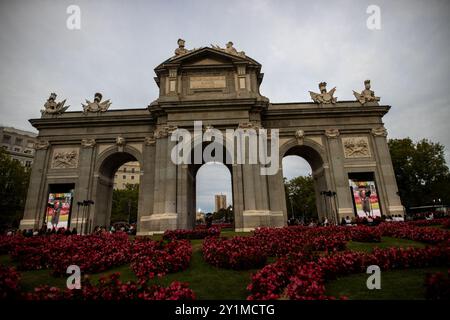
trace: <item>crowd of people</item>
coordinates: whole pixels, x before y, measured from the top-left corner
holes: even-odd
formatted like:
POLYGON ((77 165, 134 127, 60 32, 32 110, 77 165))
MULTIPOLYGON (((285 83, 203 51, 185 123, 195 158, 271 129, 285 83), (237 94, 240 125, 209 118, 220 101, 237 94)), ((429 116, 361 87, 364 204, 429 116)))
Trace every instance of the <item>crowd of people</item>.
MULTIPOLYGON (((71 229, 67 228, 55 228, 57 227, 48 228, 47 225, 43 225, 40 229, 22 229, 24 230, 16 229, 11 229, 6 232, 6 235, 11 236, 20 234, 25 237, 41 236, 48 235, 56 234, 69 235, 74 235, 79 234, 78 230, 75 227, 71 229)), ((136 235, 136 224, 116 223, 107 228, 108 227, 102 226, 96 226, 91 233, 95 234, 110 233, 114 233, 118 231, 124 232, 130 235, 136 235)))
MULTIPOLYGON (((339 225, 343 226, 362 225, 377 225, 382 222, 402 222, 406 221, 421 220, 432 220, 438 218, 442 218, 446 216, 444 213, 438 213, 429 212, 414 216, 408 215, 404 216, 400 214, 388 215, 375 216, 375 217, 368 215, 364 217, 354 217, 347 216, 342 218, 339 225)), ((326 226, 335 225, 335 223, 327 218, 321 220, 312 218, 313 219, 301 220, 297 218, 292 217, 287 220, 288 226, 300 225, 313 227, 320 226, 326 226)))

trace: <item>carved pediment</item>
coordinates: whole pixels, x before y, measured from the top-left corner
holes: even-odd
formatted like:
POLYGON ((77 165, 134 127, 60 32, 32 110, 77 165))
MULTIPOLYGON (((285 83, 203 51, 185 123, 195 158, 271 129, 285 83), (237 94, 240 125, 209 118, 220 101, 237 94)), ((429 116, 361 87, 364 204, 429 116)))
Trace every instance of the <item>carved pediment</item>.
POLYGON ((177 56, 170 58, 159 65, 155 69, 155 71, 158 75, 158 72, 168 68, 175 67, 182 65, 198 66, 211 65, 231 64, 236 63, 241 64, 239 63, 250 64, 255 66, 262 67, 258 62, 247 56, 242 56, 234 54, 228 53, 224 50, 215 48, 208 47, 204 47, 199 49, 194 49, 185 54, 177 56))
POLYGON ((210 65, 217 65, 226 64, 230 63, 230 59, 225 59, 221 57, 215 56, 207 56, 205 57, 194 57, 184 62, 183 61, 183 65, 189 66, 193 66, 197 65, 201 66, 210 65))

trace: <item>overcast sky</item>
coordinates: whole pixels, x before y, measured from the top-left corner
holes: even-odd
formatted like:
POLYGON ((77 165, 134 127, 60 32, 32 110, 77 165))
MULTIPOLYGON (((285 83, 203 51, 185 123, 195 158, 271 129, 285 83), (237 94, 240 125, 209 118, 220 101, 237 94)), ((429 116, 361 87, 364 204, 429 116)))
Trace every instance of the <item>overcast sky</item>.
MULTIPOLYGON (((450 67, 450 1, 349 1, 232 1, 77 1, 4 1, 0 5, 0 124, 33 131, 27 119, 39 117, 41 109, 50 92, 56 92, 59 99, 66 99, 72 110, 81 110, 81 103, 85 98, 92 99, 94 92, 102 92, 104 97, 113 101, 111 109, 145 107, 158 96, 152 68, 172 55, 179 37, 185 39, 187 48, 224 44, 231 39, 237 48, 261 63, 265 76, 260 91, 273 102, 311 101, 307 90, 317 91, 318 82, 326 81, 330 88, 336 86, 338 100, 353 100, 352 90, 362 91, 364 79, 372 79, 372 88, 381 99, 381 103, 391 105, 392 109, 384 119, 390 137, 428 138, 446 145, 446 158, 449 162, 450 136, 448 126, 450 115, 449 75, 450 67), (72 3, 81 8, 81 30, 69 30, 66 26, 67 14, 66 9, 72 3), (366 8, 371 4, 378 5, 381 10, 381 30, 368 30, 366 8)), ((225 167, 223 171, 214 171, 215 183, 200 183, 198 206, 207 211, 213 209, 213 194, 220 191, 231 194, 220 187, 228 174, 225 167)), ((291 164, 284 172, 291 178, 310 169, 303 162, 287 161, 291 164)))

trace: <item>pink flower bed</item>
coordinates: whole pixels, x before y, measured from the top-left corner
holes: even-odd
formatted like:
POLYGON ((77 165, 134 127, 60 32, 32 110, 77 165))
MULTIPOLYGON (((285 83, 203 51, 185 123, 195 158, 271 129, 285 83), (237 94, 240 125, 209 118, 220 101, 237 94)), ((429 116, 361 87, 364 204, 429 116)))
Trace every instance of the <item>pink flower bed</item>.
POLYGON ((175 272, 183 270, 189 266, 192 254, 192 248, 190 242, 186 240, 174 240, 167 243, 160 241, 154 241, 147 238, 136 238, 133 244, 131 262, 131 267, 141 282, 156 276, 162 276, 167 273, 175 272))
POLYGON ((92 285, 89 281, 83 282, 80 290, 62 290, 58 288, 46 286, 42 286, 35 288, 34 292, 24 294, 23 298, 27 300, 74 300, 141 300, 194 300, 195 296, 194 292, 188 288, 187 284, 178 282, 172 282, 168 287, 164 287, 155 285, 149 286, 146 283, 140 284, 133 282, 124 283, 120 281, 120 275, 116 273, 107 278, 101 278, 97 285, 92 285))
POLYGON ((202 250, 204 260, 212 265, 219 267, 239 270, 242 269, 248 269, 261 267, 265 264, 267 257, 266 253, 259 243, 259 240, 253 237, 234 237, 229 239, 225 238, 219 238, 211 237, 204 240, 202 250))
POLYGON ((182 239, 203 239, 209 236, 219 236, 221 231, 220 227, 212 227, 208 229, 204 228, 191 230, 177 229, 179 230, 166 230, 163 235, 163 239, 167 240, 182 239))

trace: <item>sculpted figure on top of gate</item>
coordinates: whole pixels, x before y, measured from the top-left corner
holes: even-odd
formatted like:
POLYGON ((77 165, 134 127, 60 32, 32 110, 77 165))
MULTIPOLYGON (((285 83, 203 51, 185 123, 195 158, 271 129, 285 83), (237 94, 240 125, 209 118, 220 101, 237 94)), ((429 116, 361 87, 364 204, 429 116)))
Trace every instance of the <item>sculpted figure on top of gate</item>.
POLYGON ((326 88, 327 84, 326 82, 322 82, 318 84, 321 93, 317 93, 310 91, 309 92, 313 101, 316 103, 321 104, 335 104, 337 100, 337 98, 333 96, 336 89, 336 87, 327 92, 326 88))
POLYGON ((381 99, 378 97, 376 97, 374 91, 370 90, 371 88, 370 80, 365 80, 364 82, 365 88, 360 94, 355 91, 353 91, 353 93, 357 100, 358 101, 363 105, 368 102, 377 102, 381 99))
POLYGON ((86 99, 86 104, 82 104, 83 108, 83 112, 85 113, 92 112, 90 113, 106 112, 112 103, 109 99, 105 101, 101 102, 102 98, 102 94, 100 93, 95 93, 94 101, 92 102, 86 99))
POLYGON ((52 92, 44 105, 44 109, 40 111, 42 115, 48 114, 57 115, 61 114, 67 110, 69 106, 64 106, 66 99, 60 102, 56 102, 55 100, 57 96, 57 94, 52 92))

